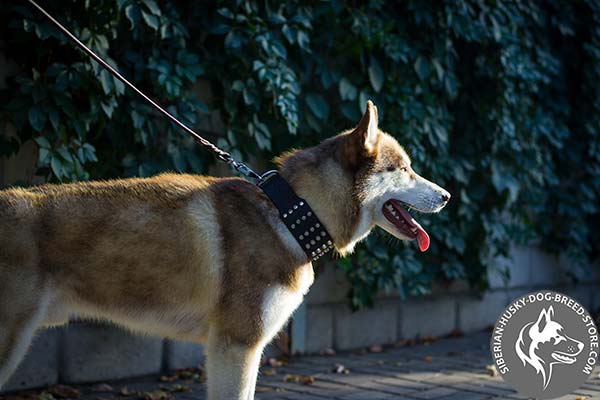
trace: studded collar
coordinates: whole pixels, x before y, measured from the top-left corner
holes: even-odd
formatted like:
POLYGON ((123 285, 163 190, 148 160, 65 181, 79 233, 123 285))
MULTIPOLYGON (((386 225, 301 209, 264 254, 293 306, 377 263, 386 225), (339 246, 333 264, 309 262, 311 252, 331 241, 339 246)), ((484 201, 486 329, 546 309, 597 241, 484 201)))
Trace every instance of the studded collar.
POLYGON ((278 210, 282 221, 300 245, 305 253, 311 260, 315 261, 328 252, 333 248, 333 240, 323 225, 307 202, 296 195, 291 187, 284 178, 279 175, 277 171, 270 171, 262 175, 259 186, 271 200, 278 210))

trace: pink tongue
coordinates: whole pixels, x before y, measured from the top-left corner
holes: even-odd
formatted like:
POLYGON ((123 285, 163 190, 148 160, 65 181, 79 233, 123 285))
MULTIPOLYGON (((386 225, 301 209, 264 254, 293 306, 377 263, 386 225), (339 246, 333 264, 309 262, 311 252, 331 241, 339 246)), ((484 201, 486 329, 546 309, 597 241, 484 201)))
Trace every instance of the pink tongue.
POLYGON ((418 225, 417 226, 417 239, 419 247, 421 252, 425 252, 429 247, 430 243, 430 240, 429 236, 425 230, 423 229, 418 225))
POLYGON ((419 246, 421 252, 425 252, 429 247, 430 243, 430 239, 428 234, 414 218, 399 204, 395 204, 395 209, 401 213, 405 220, 415 227, 416 227, 417 231, 417 239, 419 246))

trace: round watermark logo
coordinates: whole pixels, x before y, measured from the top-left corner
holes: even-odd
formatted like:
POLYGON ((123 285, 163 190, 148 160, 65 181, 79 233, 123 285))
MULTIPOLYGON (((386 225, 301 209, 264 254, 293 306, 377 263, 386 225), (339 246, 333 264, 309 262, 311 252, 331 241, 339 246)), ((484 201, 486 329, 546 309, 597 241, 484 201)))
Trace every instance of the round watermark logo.
POLYGON ((521 296, 513 301, 500 316, 494 328, 491 340, 491 352, 497 371, 507 383, 523 395, 540 399, 549 399, 559 397, 570 393, 582 385, 593 371, 599 351, 598 331, 590 314, 583 306, 567 295, 551 291, 540 291, 521 296))

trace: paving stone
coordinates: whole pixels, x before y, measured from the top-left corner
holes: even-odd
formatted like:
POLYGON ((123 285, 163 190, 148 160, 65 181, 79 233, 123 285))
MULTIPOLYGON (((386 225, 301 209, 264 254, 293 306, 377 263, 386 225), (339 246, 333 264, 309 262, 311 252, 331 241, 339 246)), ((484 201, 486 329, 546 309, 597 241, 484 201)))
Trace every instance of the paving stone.
POLYGON ((315 353, 333 347, 333 306, 329 305, 318 306, 312 305, 307 305, 306 326, 305 324, 306 334, 305 351, 309 353, 315 353))
POLYGON ((478 298, 474 296, 465 296, 458 301, 458 328, 466 333, 480 331, 488 326, 493 325, 508 303, 507 291, 500 290, 498 291, 491 291, 484 294, 482 298, 478 298))
MULTIPOLYGON (((296 400, 321 400, 325 397, 321 396, 316 396, 304 393, 283 392, 285 393, 280 393, 276 394, 279 396, 274 397, 275 399, 296 400)), ((259 397, 260 400, 263 397, 259 397)))
MULTIPOLYGON (((262 400, 286 399, 291 400, 307 400, 328 399, 347 400, 362 399, 366 400, 389 399, 426 400, 431 399, 456 400, 527 399, 514 391, 498 377, 491 377, 484 373, 484 367, 492 361, 486 348, 489 340, 489 333, 478 333, 459 338, 451 338, 433 342, 426 346, 420 345, 402 348, 385 349, 382 353, 368 353, 340 352, 334 357, 314 356, 292 357, 287 365, 276 368, 277 374, 260 376, 256 398, 262 400), (311 375, 315 377, 315 384, 307 385, 284 381, 285 374, 311 375), (351 374, 333 374, 330 369, 335 361, 345 365, 351 370, 351 374), (452 357, 446 356, 451 351, 461 351, 463 355, 452 357), (425 354, 432 356, 431 363, 422 359, 425 354), (400 367, 394 366, 394 360, 403 360, 400 367), (466 365, 471 365, 472 372, 463 370, 466 365), (399 371, 407 365, 411 371, 399 371)), ((125 387, 135 391, 148 392, 159 390, 160 381, 155 376, 125 381, 109 382, 114 388, 111 397, 125 387)), ((579 390, 561 399, 572 400, 584 396, 589 400, 600 399, 600 379, 595 374, 579 390)), ((205 385, 196 383, 189 386, 192 391, 185 393, 172 393, 174 400, 206 400, 205 385)), ((96 400, 105 397, 90 389, 91 385, 80 387, 83 395, 77 400, 96 400)), ((166 385, 175 385, 181 382, 174 382, 166 385)))
POLYGON ((6 392, 40 387, 57 383, 59 374, 59 352, 60 336, 63 330, 56 328, 51 329, 42 330, 37 333, 27 354, 15 372, 2 388, 1 392, 6 392))
POLYGON ((199 365, 204 363, 205 359, 203 346, 200 344, 189 342, 166 340, 164 346, 165 367, 169 370, 192 367, 196 367, 199 365))
POLYGON ((380 400, 397 399, 399 398, 397 394, 389 394, 373 392, 366 394, 363 391, 351 393, 347 395, 341 396, 337 396, 334 398, 341 400, 380 400))
POLYGON ((354 349, 375 344, 385 344, 395 342, 397 335, 397 305, 390 302, 377 305, 374 309, 364 309, 356 312, 352 312, 347 305, 338 306, 334 315, 334 347, 341 350, 348 349, 354 349))
POLYGON ((440 397, 440 400, 479 400, 490 399, 490 396, 485 394, 470 393, 460 392, 456 392, 456 393, 446 396, 440 397))
POLYGON ((409 384, 405 385, 399 382, 395 385, 385 383, 379 381, 369 382, 354 386, 364 391, 365 389, 371 392, 377 392, 389 394, 400 395, 404 395, 418 391, 426 390, 426 388, 417 388, 409 384))
POLYGON ((456 326, 456 302, 453 297, 446 296, 444 297, 438 297, 419 299, 412 299, 402 303, 400 307, 400 314, 398 332, 399 338, 413 338, 417 336, 441 336, 450 333, 456 326))
POLYGON ((470 382, 468 383, 460 383, 454 386, 455 388, 463 390, 467 392, 471 392, 485 394, 492 396, 502 396, 511 394, 516 392, 507 386, 500 388, 488 386, 487 387, 484 383, 470 382))
POLYGON ((431 384, 429 384, 403 379, 398 378, 382 377, 381 379, 377 379, 376 382, 386 385, 398 387, 405 389, 406 393, 416 391, 422 391, 431 388, 431 384))
POLYGON ((76 383, 125 378, 159 373, 162 365, 162 339, 147 337, 136 335, 112 325, 95 325, 79 323, 70 325, 64 332, 62 353, 63 361, 61 376, 66 383, 76 383))
POLYGON ((456 389, 444 387, 435 387, 430 389, 413 393, 412 396, 421 399, 437 399, 445 396, 457 394, 458 392, 456 389))

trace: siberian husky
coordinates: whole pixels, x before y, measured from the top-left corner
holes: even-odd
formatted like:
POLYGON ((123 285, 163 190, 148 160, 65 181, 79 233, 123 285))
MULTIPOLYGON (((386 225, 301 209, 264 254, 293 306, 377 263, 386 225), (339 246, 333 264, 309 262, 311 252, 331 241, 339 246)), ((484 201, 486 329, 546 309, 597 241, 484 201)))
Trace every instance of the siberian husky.
MULTIPOLYGON (((206 343, 208 399, 253 399, 261 352, 301 302, 314 280, 312 263, 281 220, 277 210, 258 186, 241 179, 172 174, 151 177, 0 190, 0 383, 5 382, 25 354, 37 327, 63 325, 72 317, 101 319, 114 322, 135 331, 206 343)), ((391 136, 379 130, 377 108, 369 100, 365 114, 355 129, 345 131, 312 148, 287 152, 277 159, 280 172, 298 195, 307 201, 330 234, 338 253, 346 254, 377 225, 401 240, 416 240, 423 251, 430 245, 427 233, 409 214, 405 206, 427 214, 440 211, 451 198, 447 191, 416 174, 405 151, 391 136)))

